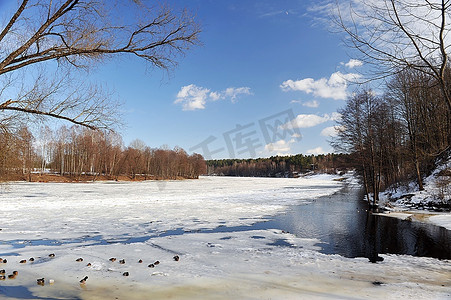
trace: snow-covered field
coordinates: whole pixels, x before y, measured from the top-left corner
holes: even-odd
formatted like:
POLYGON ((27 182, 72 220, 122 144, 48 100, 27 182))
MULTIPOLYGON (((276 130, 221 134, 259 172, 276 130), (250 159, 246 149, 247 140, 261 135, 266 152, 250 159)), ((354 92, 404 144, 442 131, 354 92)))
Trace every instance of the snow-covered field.
POLYGON ((0 265, 9 274, 18 269, 19 274, 16 278, 0 281, 0 298, 5 299, 5 294, 24 299, 35 298, 72 299, 148 299, 152 298, 193 299, 441 299, 451 299, 451 262, 429 258, 419 258, 407 256, 385 255, 383 263, 371 264, 364 258, 353 259, 318 253, 315 239, 302 239, 277 229, 255 230, 246 227, 265 217, 283 212, 287 206, 309 202, 318 197, 331 194, 339 190, 344 183, 332 180, 333 176, 322 175, 299 179, 202 177, 198 180, 124 183, 109 182, 72 184, 58 183, 13 183, 3 187, 0 196, 0 256, 9 262, 0 265), (36 278, 45 278, 45 286, 36 285, 36 278), (34 262, 20 264, 19 260, 35 258, 34 262), (280 241, 290 243, 290 247, 277 246, 280 241), (80 285, 79 280, 88 275, 87 283, 80 285), (157 260, 161 263, 151 268, 147 266, 157 260), (116 256, 117 262, 108 261, 116 256), (173 260, 176 255, 180 257, 179 261, 173 260), (118 263, 125 258, 125 264, 118 263))

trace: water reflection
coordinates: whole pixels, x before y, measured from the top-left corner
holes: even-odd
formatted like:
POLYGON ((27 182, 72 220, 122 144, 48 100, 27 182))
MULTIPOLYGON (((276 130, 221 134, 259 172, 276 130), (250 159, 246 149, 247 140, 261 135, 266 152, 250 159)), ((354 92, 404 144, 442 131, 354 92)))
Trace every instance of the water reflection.
POLYGON ((331 254, 338 254, 348 257, 366 257, 374 259, 381 253, 403 254, 432 257, 442 259, 451 259, 451 232, 444 228, 428 224, 406 221, 388 217, 372 215, 367 209, 367 203, 359 199, 363 199, 361 191, 357 189, 347 188, 334 195, 318 199, 310 204, 292 207, 286 214, 279 216, 274 219, 276 226, 304 238, 317 238, 321 241, 322 253, 331 254))

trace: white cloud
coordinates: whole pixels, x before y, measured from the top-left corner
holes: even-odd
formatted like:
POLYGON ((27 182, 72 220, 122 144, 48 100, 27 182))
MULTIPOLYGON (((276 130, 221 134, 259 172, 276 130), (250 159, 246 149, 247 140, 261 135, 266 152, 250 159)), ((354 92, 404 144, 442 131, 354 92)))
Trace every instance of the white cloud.
POLYGON ((206 102, 212 102, 226 99, 230 99, 232 103, 236 102, 239 95, 253 95, 249 87, 240 87, 238 88, 230 87, 225 90, 217 92, 203 87, 199 87, 193 84, 182 87, 180 91, 178 92, 176 100, 173 102, 176 104, 181 104, 183 110, 190 110, 205 109, 206 102))
POLYGON ((235 103, 238 96, 239 95, 241 94, 246 95, 252 95, 252 94, 249 87, 244 87, 236 88, 230 87, 225 90, 223 97, 224 98, 230 97, 232 103, 235 103))
POLYGON ((317 148, 307 150, 307 154, 313 154, 315 155, 324 154, 328 153, 326 151, 321 148, 323 147, 315 147, 317 148))
POLYGON ((359 67, 363 65, 363 62, 359 60, 355 59, 350 59, 347 63, 343 64, 347 67, 351 69, 357 67, 359 67))
POLYGON ((319 102, 315 100, 307 101, 295 100, 291 100, 290 103, 291 104, 295 103, 300 104, 305 107, 313 108, 317 108, 319 106, 319 102))
POLYGON ((212 101, 216 101, 221 99, 221 94, 218 92, 210 92, 210 94, 209 95, 212 101))
POLYGON ((302 91, 308 94, 312 94, 315 96, 323 98, 331 98, 337 100, 345 100, 348 96, 347 92, 348 82, 350 81, 354 81, 360 78, 360 75, 355 73, 348 73, 344 74, 339 71, 337 71, 330 76, 329 79, 325 78, 322 78, 318 80, 314 80, 313 78, 307 78, 295 81, 291 80, 284 81, 280 86, 283 91, 302 91))
POLYGON ((285 153, 290 151, 291 149, 291 145, 293 141, 293 140, 287 142, 284 140, 279 140, 279 141, 265 145, 265 150, 272 152, 285 153))
POLYGON ((311 108, 315 108, 319 107, 319 105, 318 101, 314 100, 310 101, 309 101, 302 103, 302 107, 303 106, 311 108))
POLYGON ((292 145, 300 140, 301 136, 301 135, 297 134, 293 134, 291 139, 287 141, 288 140, 278 140, 277 142, 266 144, 263 151, 259 154, 264 156, 273 155, 290 155, 292 148, 291 150, 292 145))
POLYGON ((177 103, 182 103, 183 110, 189 110, 204 109, 210 90, 205 88, 199 87, 191 83, 190 85, 182 87, 178 93, 177 98, 174 103, 179 104, 177 103))
POLYGON ((340 129, 340 127, 338 126, 330 126, 332 127, 327 127, 322 130, 321 132, 321 136, 332 137, 333 137, 337 136, 340 129))
POLYGON ((329 120, 327 116, 326 115, 322 116, 320 116, 313 114, 299 114, 295 119, 290 122, 291 128, 306 128, 313 127, 317 125, 321 124, 329 120))
POLYGON ((334 112, 331 114, 325 114, 322 116, 317 115, 313 114, 300 114, 296 116, 296 118, 285 124, 281 126, 282 129, 305 128, 313 127, 326 122, 329 121, 335 121, 340 120, 341 116, 338 112, 334 112))

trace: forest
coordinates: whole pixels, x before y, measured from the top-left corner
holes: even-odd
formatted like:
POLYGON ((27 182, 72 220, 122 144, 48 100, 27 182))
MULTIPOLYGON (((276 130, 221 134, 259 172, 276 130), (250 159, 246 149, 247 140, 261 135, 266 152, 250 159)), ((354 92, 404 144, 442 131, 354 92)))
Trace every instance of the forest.
POLYGON ((207 160, 207 170, 209 175, 239 176, 250 177, 297 177, 299 174, 314 171, 329 173, 334 173, 347 170, 352 167, 351 161, 352 161, 351 155, 345 154, 308 155, 298 154, 289 156, 274 156, 267 158, 245 159, 233 159, 211 160, 207 160))
MULTIPOLYGON (((339 111, 342 117, 337 126, 339 136, 332 142, 336 150, 352 154, 354 166, 362 180, 368 202, 377 203, 379 193, 389 187, 395 188, 412 181, 416 182, 417 190, 423 190, 423 178, 431 173, 438 163, 447 161, 451 156, 450 146, 451 140, 451 113, 444 100, 440 86, 434 78, 416 70, 407 69, 400 72, 387 83, 382 94, 378 95, 373 91, 366 89, 360 90, 347 100, 346 106, 339 111)), ((451 174, 441 174, 444 179, 443 186, 448 186, 451 181, 451 174)), ((451 76, 449 67, 447 77, 451 76)))
MULTIPOLYGON (((338 134, 337 139, 332 143, 336 151, 353 154, 355 167, 362 181, 367 200, 373 207, 378 201, 380 192, 389 188, 394 190, 401 185, 416 182, 416 188, 409 184, 411 192, 424 190, 424 178, 433 172, 436 167, 451 162, 451 67, 449 58, 451 5, 450 1, 403 1, 385 0, 376 4, 367 2, 346 7, 338 2, 330 14, 335 30, 344 33, 343 42, 365 66, 363 71, 358 74, 355 82, 361 84, 360 88, 348 97, 345 107, 338 111, 342 117, 337 126, 338 134)), ((451 169, 445 166, 440 173, 439 188, 443 190, 443 202, 451 203, 451 169)))
POLYGON ((181 148, 168 149, 167 147, 157 148, 150 148, 143 142, 135 139, 128 147, 124 147, 121 136, 113 131, 95 131, 75 125, 70 127, 63 126, 54 131, 48 127, 41 128, 39 136, 35 137, 28 127, 23 126, 14 131, 0 132, 0 180, 27 180, 32 181, 35 177, 40 178, 44 181, 51 180, 58 180, 63 177, 69 180, 94 180, 98 179, 123 180, 168 179, 195 178, 207 171, 205 161, 200 154, 189 155, 181 148), (46 175, 45 179, 41 178, 46 175))

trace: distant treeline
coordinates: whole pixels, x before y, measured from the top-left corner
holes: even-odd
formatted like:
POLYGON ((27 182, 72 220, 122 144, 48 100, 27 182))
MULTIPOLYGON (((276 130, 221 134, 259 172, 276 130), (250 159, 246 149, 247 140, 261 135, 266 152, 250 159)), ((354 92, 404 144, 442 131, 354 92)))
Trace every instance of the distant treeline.
POLYGON ((333 173, 345 170, 351 167, 351 159, 350 155, 344 154, 310 155, 305 155, 300 154, 289 156, 274 156, 267 158, 245 159, 233 159, 211 160, 206 161, 209 175, 239 176, 248 177, 295 177, 299 174, 311 171, 317 171, 333 173))
POLYGON ((96 131, 76 126, 68 128, 64 126, 55 131, 47 127, 43 128, 36 138, 27 127, 22 127, 14 131, 0 132, 0 178, 6 180, 22 175, 23 179, 31 179, 33 173, 50 173, 73 177, 85 175, 94 176, 106 176, 112 179, 116 179, 120 176, 126 176, 130 179, 162 179, 195 178, 206 173, 206 162, 200 154, 189 155, 181 148, 177 147, 173 149, 161 148, 151 148, 147 146, 141 140, 135 140, 128 147, 124 147, 121 136, 111 131, 96 131))

